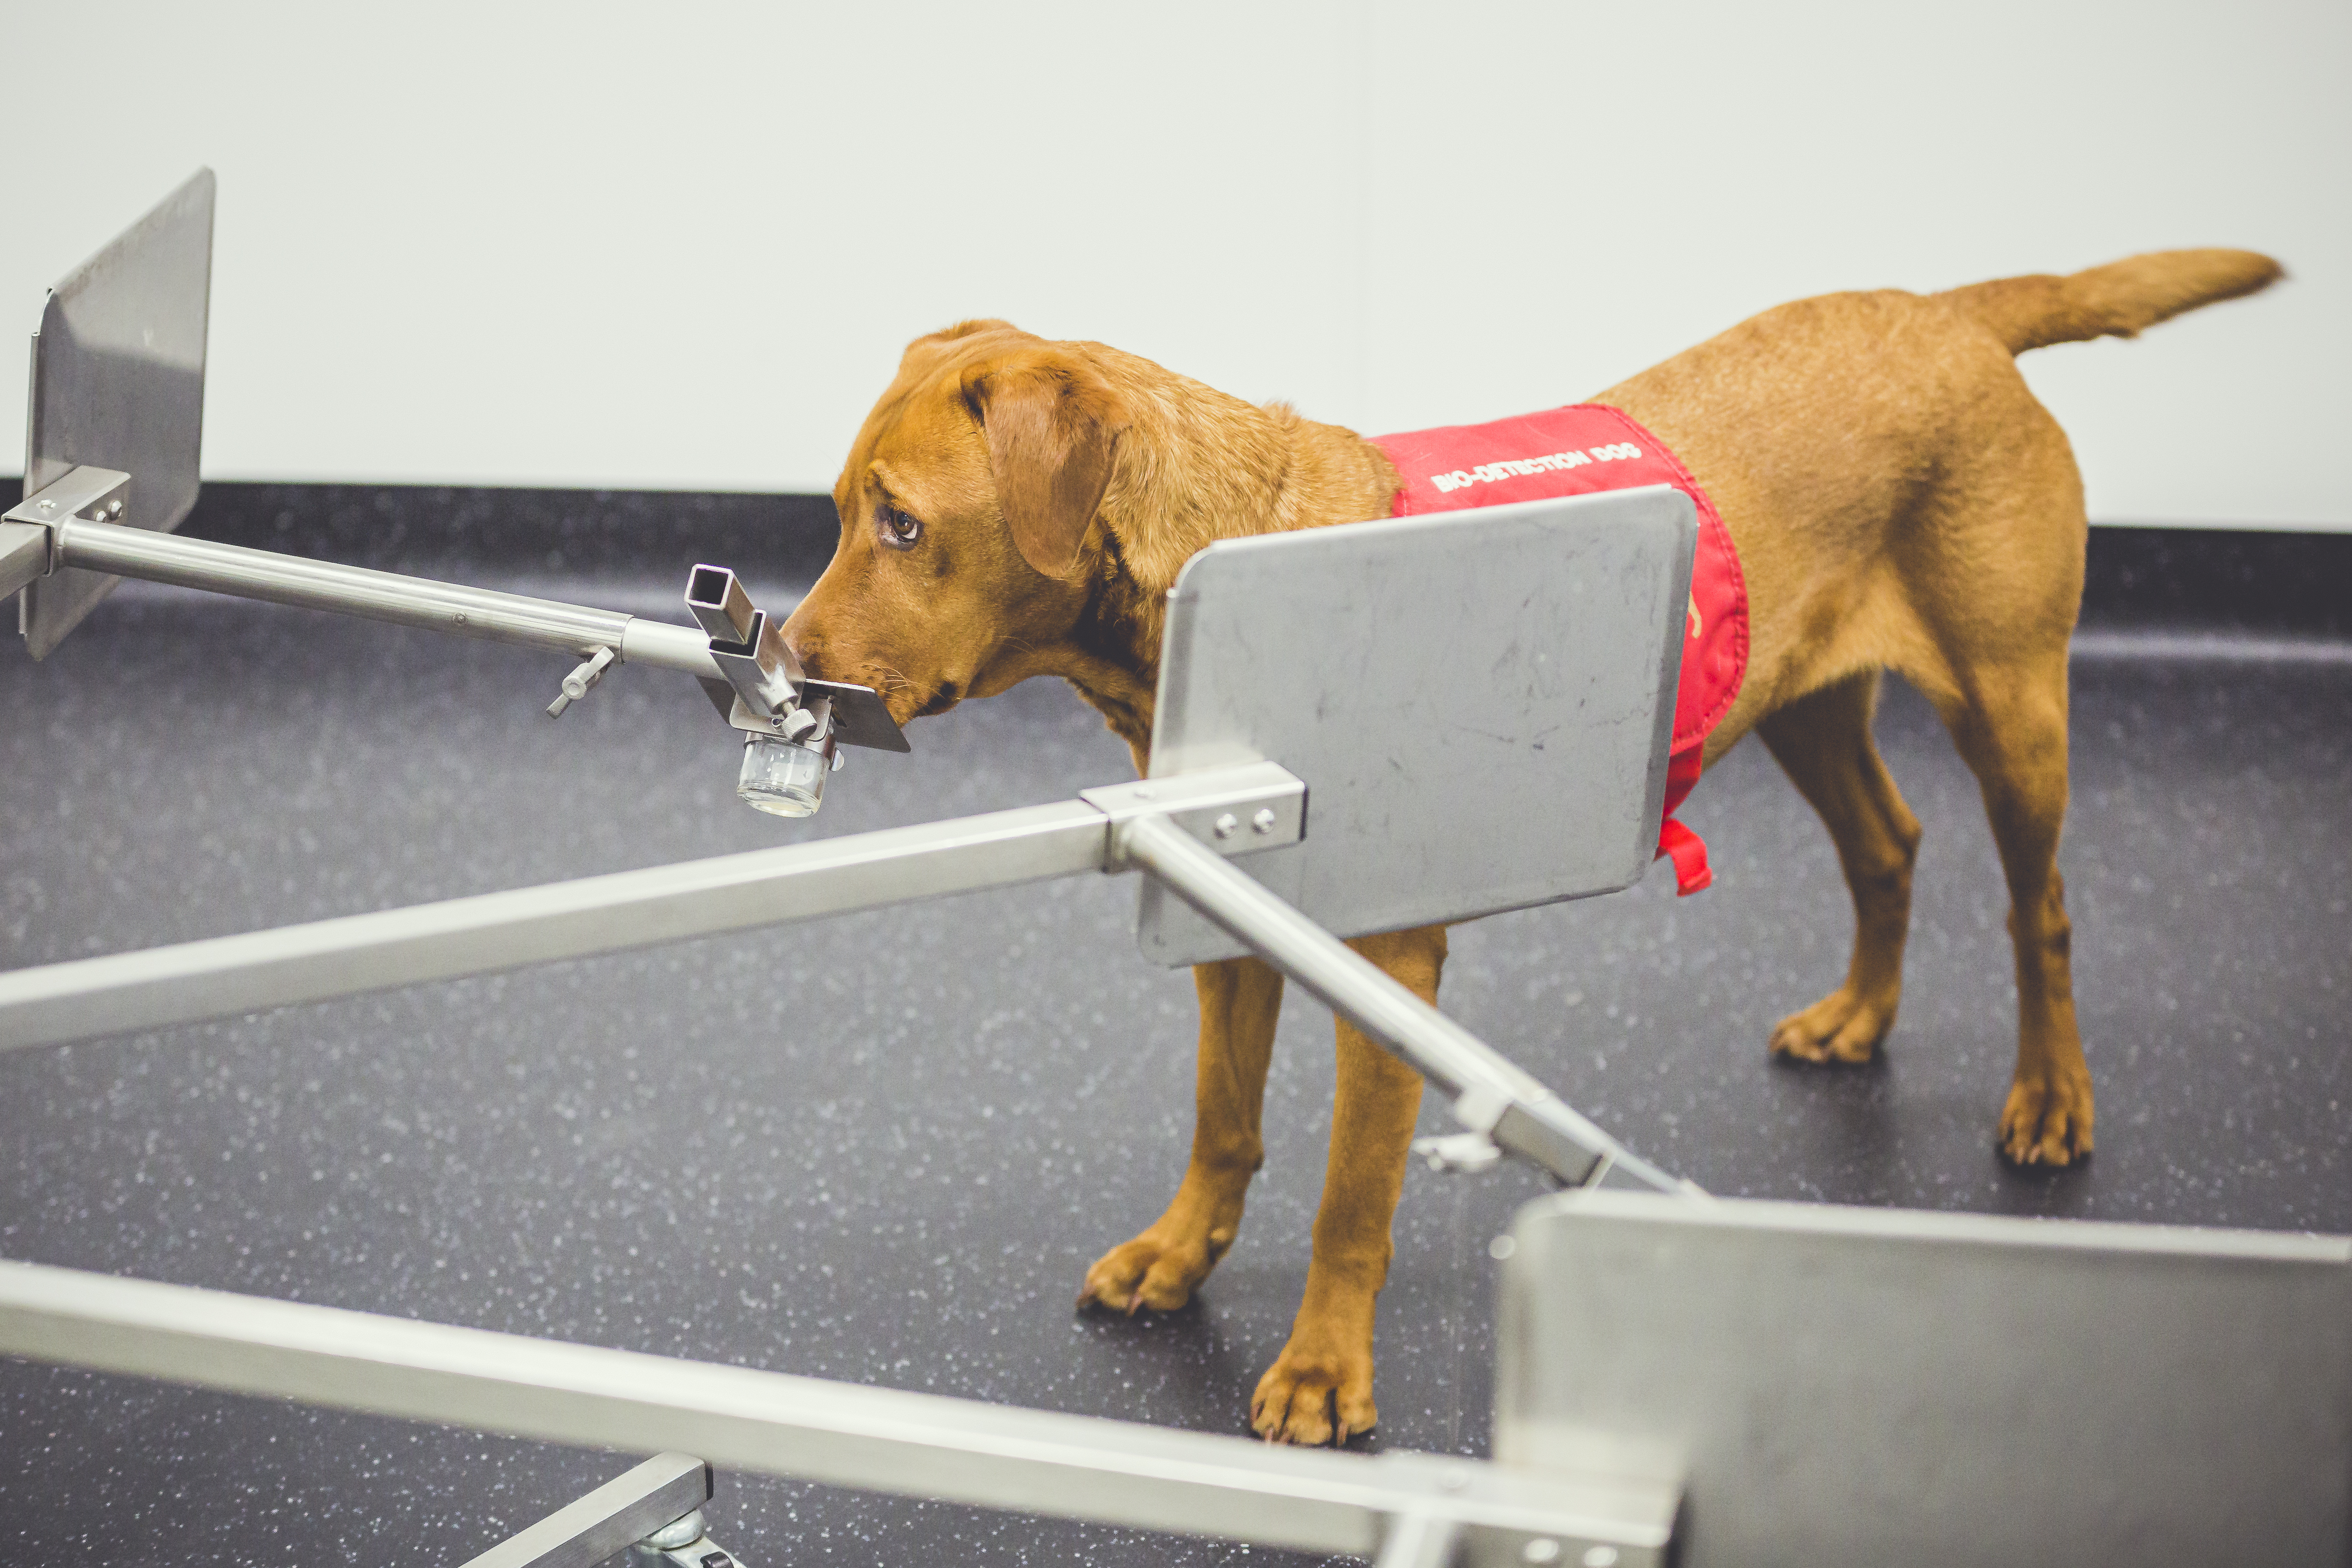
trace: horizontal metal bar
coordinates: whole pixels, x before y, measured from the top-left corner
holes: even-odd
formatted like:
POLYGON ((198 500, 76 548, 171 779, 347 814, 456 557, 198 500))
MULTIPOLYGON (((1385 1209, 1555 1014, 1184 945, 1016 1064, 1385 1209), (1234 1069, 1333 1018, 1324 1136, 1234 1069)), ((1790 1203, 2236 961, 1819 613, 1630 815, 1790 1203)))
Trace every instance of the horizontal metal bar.
POLYGON ((1143 817, 1120 824, 1115 831, 1114 856, 1150 872, 1188 902, 1452 1096, 1457 1120, 1565 1182, 1582 1183, 1612 1167, 1665 1192, 1688 1191, 1680 1182, 1639 1159, 1531 1076, 1163 817, 1143 817))
POLYGON ((0 521, 0 600, 15 592, 34 579, 46 575, 48 570, 48 529, 37 524, 0 521))
POLYGON ((610 647, 627 658, 626 632, 632 617, 616 612, 110 524, 68 520, 53 525, 56 564, 300 607, 332 611, 423 629, 585 656, 600 647, 610 647))
POLYGON ((782 847, 0 973, 0 1049, 16 1049, 165 1026, 922 899, 1101 870, 1108 846, 1108 818, 1085 802, 1070 801, 782 847))
POLYGON ((1485 1561, 1580 1561, 1580 1552, 1605 1544, 1625 1568, 1664 1563, 1678 1498, 1674 1489, 1606 1475, 1514 1472, 1487 1463, 1401 1453, 1374 1456, 1271 1447, 1255 1441, 648 1355, 16 1262, 0 1262, 0 1353, 110 1372, 562 1443, 639 1452, 657 1447, 694 1453, 720 1468, 1175 1533, 1215 1536, 1299 1550, 1370 1554, 1381 1542, 1386 1517, 1405 1512, 1465 1527, 1485 1561), (1523 1551, 1537 1538, 1553 1542, 1549 1552, 1523 1551))
POLYGON ((676 1452, 659 1454, 464 1563, 461 1568, 595 1568, 638 1541, 697 1511, 712 1495, 710 1467, 699 1457, 676 1452))

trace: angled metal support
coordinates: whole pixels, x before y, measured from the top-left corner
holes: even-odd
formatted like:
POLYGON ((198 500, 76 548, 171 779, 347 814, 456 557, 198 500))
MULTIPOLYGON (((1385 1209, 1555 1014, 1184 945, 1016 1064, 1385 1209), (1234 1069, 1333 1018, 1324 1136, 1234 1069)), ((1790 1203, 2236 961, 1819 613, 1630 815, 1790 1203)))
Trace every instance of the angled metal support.
POLYGON ((1279 765, 1258 762, 1085 791, 1080 800, 162 947, 0 973, 0 1051, 166 1026, 1080 873, 1146 870, 1444 1089, 1466 1132, 1571 1185, 1592 1184, 1613 1169, 1659 1191, 1695 1191, 1640 1159, 1507 1059, 1402 988, 1228 862, 1295 845, 1306 836, 1306 787, 1279 765))
POLYGON ((1452 1097, 1454 1116, 1467 1130, 1570 1185, 1594 1184, 1613 1166, 1658 1191, 1695 1191, 1637 1156, 1564 1103, 1538 1081, 1420 998, 1164 817, 1139 816, 1119 824, 1113 840, 1114 862, 1145 869, 1199 911, 1357 1025, 1375 1042, 1415 1069, 1452 1097))
POLYGON ((692 1530, 684 1533, 687 1543, 703 1539, 699 1510, 714 1492, 710 1469, 702 1459, 680 1452, 661 1453, 466 1563, 462 1568, 593 1568, 639 1542, 691 1522, 692 1530))

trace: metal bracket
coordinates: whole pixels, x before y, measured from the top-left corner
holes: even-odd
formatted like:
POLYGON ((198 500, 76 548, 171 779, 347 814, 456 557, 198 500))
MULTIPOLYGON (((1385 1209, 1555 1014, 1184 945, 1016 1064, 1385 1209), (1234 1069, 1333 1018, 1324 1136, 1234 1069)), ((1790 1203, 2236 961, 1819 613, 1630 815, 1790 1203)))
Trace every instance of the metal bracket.
MULTIPOLYGON (((1294 844, 1305 838, 1307 792, 1304 782, 1276 763, 1257 762, 1082 790, 1079 798, 1107 815, 1113 828, 1143 817, 1161 817, 1228 859, 1294 844)), ((1115 830, 1104 869, 1114 873, 1131 869, 1115 830)))
POLYGON ((127 506, 130 480, 128 473, 81 465, 0 516, 0 598, 15 591, 35 578, 49 576, 58 567, 52 528, 64 521, 119 522, 127 506))
POLYGON ((94 522, 115 521, 123 514, 131 476, 124 472, 81 465, 0 516, 0 520, 49 524, 74 518, 94 522))
POLYGON ((57 523, 61 522, 122 522, 122 507, 129 506, 132 477, 118 468, 95 468, 84 462, 79 468, 70 468, 56 485, 47 485, 0 515, 0 597, 7 597, 32 580, 57 571, 57 523))
POLYGON ((1480 1174, 1498 1164, 1502 1156, 1502 1149, 1484 1132, 1467 1132, 1417 1139, 1412 1144, 1412 1152, 1423 1157, 1431 1170, 1451 1174, 1480 1174))
POLYGON ((780 633, 773 632, 763 612, 756 608, 732 570, 700 563, 692 569, 686 595, 687 606, 710 640, 710 654, 739 697, 739 708, 746 708, 763 732, 774 722, 790 718, 797 707, 802 671, 780 633))
POLYGON ((740 1563, 709 1537, 699 1510, 636 1542, 630 1549, 629 1568, 741 1568, 740 1563))
POLYGON ((724 700, 724 690, 706 682, 716 705, 732 728, 810 745, 827 724, 838 743, 905 753, 911 748, 877 692, 866 687, 807 678, 780 631, 752 601, 731 569, 701 563, 692 570, 685 600, 709 640, 709 653, 733 692, 732 702, 724 700))
MULTIPOLYGON (((698 1545, 706 1552, 717 1551, 703 1534, 700 1508, 713 1494, 711 1470, 705 1461, 688 1454, 667 1452, 655 1457, 472 1559, 462 1568, 591 1568, 635 1546, 641 1554, 652 1542, 698 1545)), ((699 1568, 699 1559, 688 1559, 688 1568, 699 1568)), ((644 1568, 644 1557, 633 1559, 644 1568)))

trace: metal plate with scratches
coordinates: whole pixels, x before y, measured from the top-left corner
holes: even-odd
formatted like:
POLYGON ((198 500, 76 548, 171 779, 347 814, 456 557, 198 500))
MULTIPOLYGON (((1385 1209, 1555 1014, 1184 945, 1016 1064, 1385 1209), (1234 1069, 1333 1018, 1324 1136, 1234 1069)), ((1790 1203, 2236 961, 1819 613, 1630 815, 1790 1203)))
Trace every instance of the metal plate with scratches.
MULTIPOLYGON (((1661 486, 1217 542, 1192 559, 1172 591, 1160 678, 1150 777, 1272 759, 1306 781, 1310 809, 1303 843, 1250 857, 1251 875, 1341 937, 1451 921, 1622 889, 1639 879, 1654 858, 1697 521, 1686 495, 1661 486)), ((1144 883, 1138 940, 1146 955, 1171 966, 1240 956, 1241 946, 1150 879, 1144 883)))
MULTIPOLYGON (((63 279, 49 292, 33 343, 24 494, 32 496, 81 465, 126 471, 133 476, 123 524, 170 532, 184 520, 197 498, 215 180, 209 170, 201 170, 147 214, 63 279)), ((33 657, 45 657, 120 580, 100 573, 68 568, 25 585, 19 624, 33 657)))
POLYGON ((2344 1563, 2352 1545, 2352 1239, 2306 1235, 1585 1192, 1528 1204, 1515 1221, 1498 1301, 1495 1457, 1510 1467, 1580 1473, 1600 1456, 1617 1472, 1681 1484, 1686 1501, 1679 1559, 1685 1568, 1993 1563, 2344 1563))

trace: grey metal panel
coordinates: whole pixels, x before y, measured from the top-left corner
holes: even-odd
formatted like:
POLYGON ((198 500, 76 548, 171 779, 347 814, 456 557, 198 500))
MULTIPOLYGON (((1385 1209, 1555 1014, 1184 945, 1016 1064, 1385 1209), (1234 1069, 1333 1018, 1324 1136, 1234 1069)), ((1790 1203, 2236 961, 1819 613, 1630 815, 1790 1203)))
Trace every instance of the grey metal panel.
MULTIPOLYGON (((197 497, 215 192, 215 175, 204 169, 51 289, 33 341, 25 481, 28 497, 81 464, 122 470, 133 476, 124 523, 169 532, 185 517, 197 497)), ((34 657, 44 657, 111 588, 116 579, 85 570, 65 570, 26 585, 19 623, 34 657)))
MULTIPOLYGON (((1654 850, 1697 521, 1688 497, 1660 486, 1218 542, 1189 562, 1173 591, 1165 636, 1150 771, 1153 778, 1240 761, 1275 759, 1308 784, 1308 833, 1302 846, 1253 858, 1251 873, 1315 922, 1342 936, 1448 921, 1621 889, 1640 878, 1654 850)), ((1151 882, 1145 884, 1139 931, 1145 954, 1171 965, 1240 955, 1245 948, 1151 882)))
POLYGON ((1500 1300, 1496 1456, 1515 1466, 1575 1466, 1604 1448, 1653 1478, 1685 1479, 1683 1561, 1690 1568, 1790 1564, 2121 1563, 2345 1563, 2352 1552, 2352 1242, 2338 1238, 1586 1193, 1531 1203, 1517 1219, 1500 1300))

